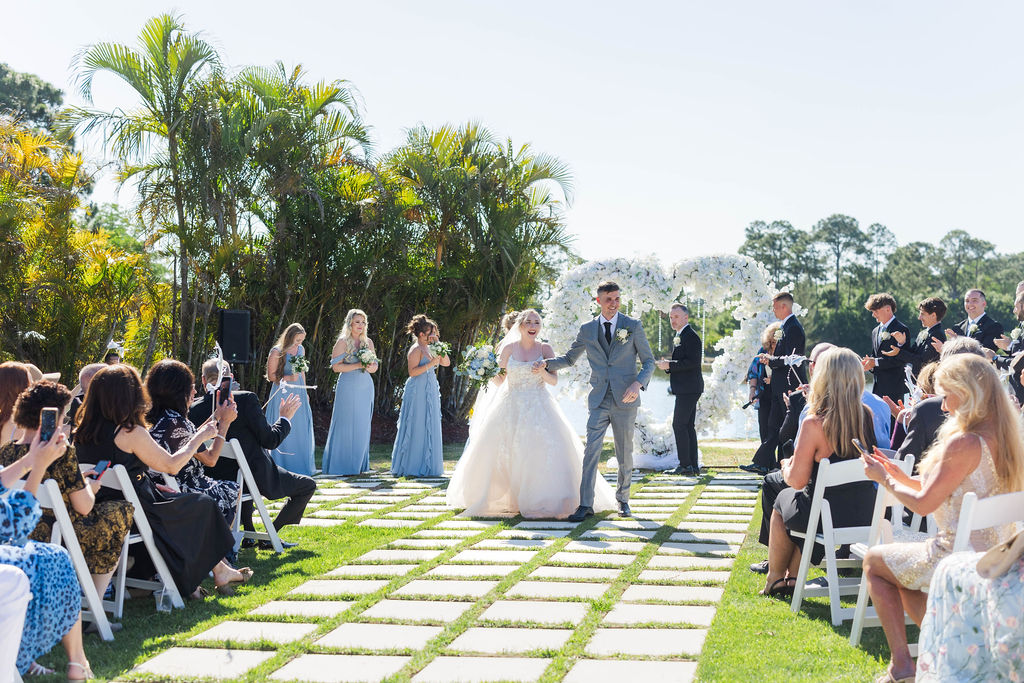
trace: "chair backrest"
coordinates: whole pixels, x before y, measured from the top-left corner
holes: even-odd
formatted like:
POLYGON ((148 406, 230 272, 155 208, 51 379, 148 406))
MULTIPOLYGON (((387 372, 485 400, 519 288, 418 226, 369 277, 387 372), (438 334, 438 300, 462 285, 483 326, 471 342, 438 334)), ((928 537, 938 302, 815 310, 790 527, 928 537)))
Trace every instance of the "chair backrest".
MULTIPOLYGON (((964 551, 970 549, 970 536, 973 531, 1024 521, 1024 492, 1002 494, 979 499, 975 492, 968 492, 964 497, 953 547, 954 552, 964 551)), ((974 548, 978 551, 987 550, 984 548, 974 548)))
POLYGON ((826 488, 861 481, 867 481, 862 460, 858 457, 838 462, 832 462, 828 460, 822 460, 819 464, 818 474, 815 483, 815 495, 819 490, 823 493, 826 488))

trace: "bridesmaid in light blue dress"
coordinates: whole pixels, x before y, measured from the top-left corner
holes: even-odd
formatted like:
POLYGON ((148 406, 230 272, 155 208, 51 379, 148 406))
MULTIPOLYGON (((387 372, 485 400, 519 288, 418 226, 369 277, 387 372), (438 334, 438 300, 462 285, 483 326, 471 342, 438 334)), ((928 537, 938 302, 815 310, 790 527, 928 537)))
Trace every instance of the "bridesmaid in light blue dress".
POLYGON ((429 342, 438 341, 438 327, 426 315, 420 314, 413 317, 406 329, 416 341, 407 354, 409 377, 405 384, 396 437, 392 454, 392 475, 397 476, 422 477, 436 477, 443 475, 443 463, 440 394, 436 371, 437 365, 450 366, 450 358, 433 356, 428 347, 429 342))
POLYGON ((378 362, 369 363, 364 369, 357 356, 360 349, 374 350, 373 342, 367 336, 367 318, 365 313, 358 309, 352 309, 347 312, 345 323, 332 351, 332 369, 340 374, 337 380, 332 418, 323 457, 322 470, 324 474, 341 475, 359 474, 369 469, 369 446, 374 397, 374 385, 370 375, 378 369, 378 362))
MULTIPOLYGON (((272 396, 264 412, 269 423, 273 424, 279 419, 280 402, 287 394, 279 389, 282 378, 288 384, 306 385, 305 372, 296 372, 292 362, 297 358, 305 358, 305 351, 302 344, 306 336, 304 328, 298 323, 292 323, 286 329, 270 352, 267 363, 267 379, 273 383, 272 396)), ((313 475, 315 471, 313 422, 309 397, 306 389, 288 388, 287 393, 295 393, 301 400, 301 405, 291 420, 291 429, 288 435, 271 455, 277 465, 292 472, 305 475, 313 475)))

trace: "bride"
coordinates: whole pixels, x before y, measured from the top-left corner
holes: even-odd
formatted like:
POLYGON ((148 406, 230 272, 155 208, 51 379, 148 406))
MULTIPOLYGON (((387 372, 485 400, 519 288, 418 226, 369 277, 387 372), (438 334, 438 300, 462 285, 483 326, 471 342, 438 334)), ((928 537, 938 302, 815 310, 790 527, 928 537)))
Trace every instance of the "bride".
MULTIPOLYGON (((447 489, 447 505, 465 509, 464 514, 474 516, 520 514, 526 518, 566 517, 578 507, 583 455, 582 444, 546 387, 557 383, 557 374, 532 366, 537 359, 555 357, 551 347, 538 339, 542 319, 535 309, 523 310, 499 346, 500 365, 506 372, 486 412, 474 430, 447 489)), ((618 509, 614 491, 602 477, 597 477, 594 506, 595 512, 618 509)))

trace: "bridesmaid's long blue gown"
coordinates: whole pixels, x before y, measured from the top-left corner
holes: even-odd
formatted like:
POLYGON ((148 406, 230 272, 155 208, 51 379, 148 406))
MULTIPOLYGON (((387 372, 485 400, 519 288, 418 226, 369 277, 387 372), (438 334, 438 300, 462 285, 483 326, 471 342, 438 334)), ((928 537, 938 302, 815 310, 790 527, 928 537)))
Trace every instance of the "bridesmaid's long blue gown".
MULTIPOLYGON (((323 474, 344 475, 358 474, 369 469, 369 446, 374 397, 374 385, 370 374, 362 370, 355 370, 339 374, 336 386, 333 413, 323 457, 322 470, 323 474)), ((359 362, 354 354, 348 353, 339 358, 341 362, 350 363, 359 362)))
MULTIPOLYGON (((436 477, 443 474, 440 392, 435 368, 406 380, 392 457, 392 472, 395 476, 436 477)), ((424 355, 419 364, 421 366, 429 362, 429 358, 424 355)))
MULTIPOLYGON (((301 398, 301 405, 291 420, 291 429, 288 435, 271 455, 277 465, 292 472, 305 475, 314 475, 315 469, 314 450, 315 446, 312 415, 309 397, 306 389, 289 389, 288 393, 295 393, 301 398)), ((280 402, 287 394, 279 390, 279 383, 274 383, 271 398, 267 405, 265 413, 268 422, 273 425, 280 417, 279 412, 280 402)), ((293 358, 305 356, 304 348, 300 345, 296 356, 286 354, 283 375, 290 375, 294 373, 292 362, 293 358)), ((305 384, 304 377, 295 383, 305 384)), ((281 351, 276 345, 274 349, 281 351)))

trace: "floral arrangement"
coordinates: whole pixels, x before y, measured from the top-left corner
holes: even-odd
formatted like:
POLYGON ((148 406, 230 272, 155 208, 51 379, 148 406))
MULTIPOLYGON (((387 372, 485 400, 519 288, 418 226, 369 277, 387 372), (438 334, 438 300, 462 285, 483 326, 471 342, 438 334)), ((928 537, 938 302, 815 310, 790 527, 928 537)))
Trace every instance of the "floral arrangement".
POLYGON ((890 339, 891 335, 888 331, 884 330, 879 334, 880 341, 886 341, 890 339))
POLYGON ((299 374, 308 372, 309 368, 309 360, 304 356, 300 356, 296 355, 291 357, 290 361, 292 366, 293 374, 299 374))
POLYGON ((356 353, 357 358, 362 367, 362 371, 365 372, 370 365, 380 362, 374 351, 368 346, 362 346, 356 353))
MULTIPOLYGON (((613 280, 621 286, 623 313, 635 318, 652 309, 667 310, 676 299, 703 299, 706 305, 716 309, 730 308, 740 326, 733 334, 720 340, 715 347, 719 354, 714 360, 698 407, 697 422, 700 430, 711 430, 728 417, 733 408, 742 404, 745 397, 740 395, 749 361, 759 350, 761 332, 775 319, 771 314, 771 296, 778 290, 761 264, 741 254, 689 258, 664 267, 655 256, 589 261, 563 273, 543 305, 545 330, 556 354, 568 349, 575 339, 581 325, 596 316, 593 306, 596 284, 604 280, 613 280)), ((641 405, 634 434, 634 446, 638 453, 659 453, 668 444, 674 449, 670 416, 656 416, 641 405)), ((560 391, 581 398, 589 389, 589 365, 582 361, 561 371, 560 391)), ((800 315, 805 311, 796 304, 793 311, 800 315)))
POLYGON ((489 344, 481 344, 477 346, 468 346, 463 352, 463 361, 456 370, 456 374, 464 376, 472 383, 486 386, 488 381, 502 372, 493 346, 489 344))
POLYGON ((451 352, 451 347, 449 343, 441 341, 436 341, 428 343, 428 349, 432 355, 439 358, 448 357, 451 352))
POLYGON ((972 336, 978 332, 979 328, 978 324, 974 323, 969 326, 968 331, 968 336, 972 336))

